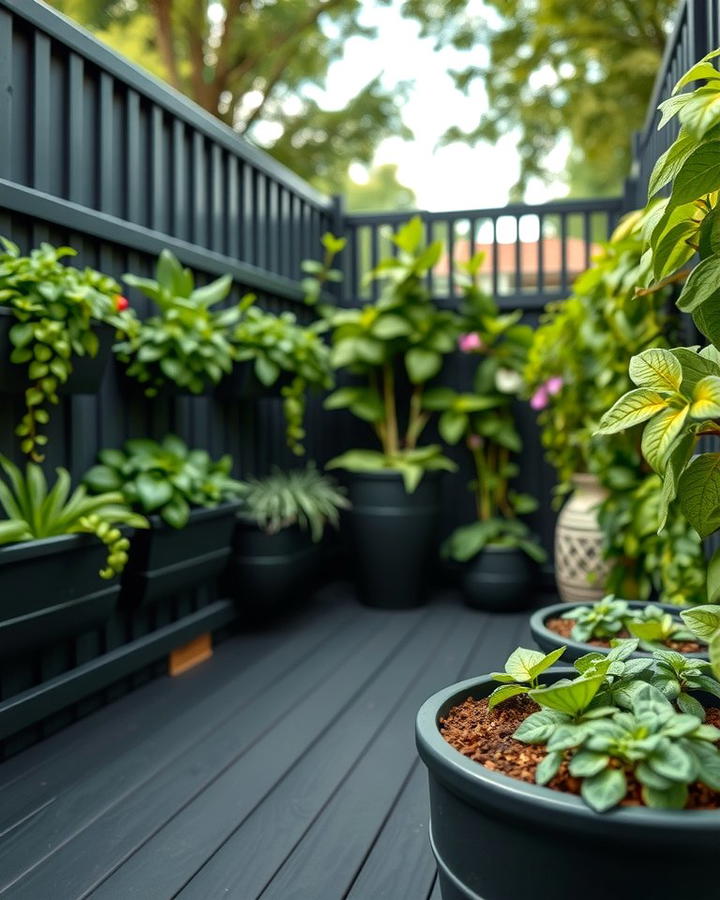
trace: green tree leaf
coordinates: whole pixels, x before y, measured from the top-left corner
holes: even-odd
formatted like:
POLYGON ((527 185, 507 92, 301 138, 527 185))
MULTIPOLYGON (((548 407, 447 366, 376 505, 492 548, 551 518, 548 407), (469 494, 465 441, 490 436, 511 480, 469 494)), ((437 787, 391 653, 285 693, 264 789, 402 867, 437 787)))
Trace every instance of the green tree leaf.
POLYGON ((664 471, 670 453, 673 449, 676 441, 683 431, 690 407, 686 406, 680 409, 674 408, 666 409, 650 421, 645 427, 642 439, 641 447, 643 455, 655 471, 660 472, 664 471))
POLYGON ((701 379, 697 384, 693 392, 693 401, 690 407, 690 415, 697 419, 711 419, 720 416, 720 376, 710 375, 701 379))
MULTIPOLYGON (((687 313, 693 313, 704 304, 718 293, 720 286, 720 256, 712 256, 700 262, 689 276, 677 301, 678 308, 687 313)), ((717 145, 720 149, 720 141, 717 145)))
POLYGON ((693 459, 680 476, 678 486, 678 492, 681 508, 684 515, 702 538, 707 537, 720 526, 720 453, 707 453, 693 459))
POLYGON ((669 350, 658 348, 651 348, 632 357, 629 366, 629 374, 631 379, 638 387, 666 391, 678 391, 682 381, 682 367, 675 355, 669 350))
POLYGON ((665 409, 668 405, 668 400, 657 392, 646 388, 639 388, 629 392, 622 397, 605 413, 600 422, 597 433, 602 434, 613 434, 643 422, 665 409))
POLYGON ((405 356, 405 362, 408 375, 411 381, 415 384, 420 384, 427 381, 438 373, 442 364, 442 356, 437 352, 417 347, 408 351, 405 356))
MULTIPOLYGON (((670 209, 695 200, 720 188, 720 141, 711 141, 700 146, 688 156, 675 179, 669 205, 670 209)), ((714 96, 720 101, 720 92, 714 96)), ((716 108, 720 114, 720 102, 716 108)), ((686 106, 683 112, 687 110, 686 106)))

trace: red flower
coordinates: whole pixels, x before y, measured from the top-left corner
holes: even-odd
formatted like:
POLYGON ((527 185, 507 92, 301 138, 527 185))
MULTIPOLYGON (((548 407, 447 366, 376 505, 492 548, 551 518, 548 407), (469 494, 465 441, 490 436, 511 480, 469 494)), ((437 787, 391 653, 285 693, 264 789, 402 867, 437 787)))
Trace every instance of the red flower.
POLYGON ((115 300, 115 307, 118 312, 126 310, 129 306, 129 301, 124 296, 120 295, 116 295, 115 300))

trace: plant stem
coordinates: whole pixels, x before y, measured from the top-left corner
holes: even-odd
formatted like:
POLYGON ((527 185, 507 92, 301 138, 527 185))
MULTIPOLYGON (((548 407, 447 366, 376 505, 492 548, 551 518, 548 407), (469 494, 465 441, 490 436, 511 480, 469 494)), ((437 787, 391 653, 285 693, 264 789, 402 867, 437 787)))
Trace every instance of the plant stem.
POLYGON ((399 451, 399 437, 398 430, 394 372, 391 363, 385 363, 383 367, 383 392, 385 408, 385 427, 386 435, 384 445, 384 453, 389 456, 396 456, 399 451))
POLYGON ((429 414, 423 411, 422 407, 423 385, 414 385, 410 401, 410 407, 408 425, 404 442, 407 449, 415 449, 419 438, 426 425, 429 420, 429 414))

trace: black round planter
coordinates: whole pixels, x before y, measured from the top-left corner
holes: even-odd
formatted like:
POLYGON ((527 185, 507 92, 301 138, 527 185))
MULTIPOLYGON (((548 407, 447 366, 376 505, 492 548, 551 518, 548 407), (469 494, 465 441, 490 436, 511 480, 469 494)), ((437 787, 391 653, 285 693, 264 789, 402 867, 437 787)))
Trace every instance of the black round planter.
POLYGON ((165 597, 212 581, 218 577, 225 567, 231 551, 231 543, 238 503, 229 502, 210 509, 194 509, 187 524, 182 530, 170 527, 158 516, 150 516, 151 529, 137 529, 132 536, 128 564, 123 574, 122 583, 121 605, 131 608, 150 605, 165 597))
MULTIPOLYGON (((543 607, 535 612, 530 619, 530 629, 534 640, 537 646, 546 653, 550 652, 561 646, 567 646, 562 658, 563 662, 572 662, 591 652, 607 653, 609 648, 602 647, 576 641, 570 638, 564 638, 546 627, 545 623, 548 619, 560 617, 575 606, 565 603, 560 603, 543 607)), ((665 604, 656 603, 660 608, 677 616, 680 607, 665 604)), ((639 601, 629 601, 629 607, 635 609, 641 609, 649 604, 639 601)), ((708 659, 708 652, 683 654, 691 658, 708 659)), ((649 658, 653 654, 643 650, 637 650, 632 656, 649 658)))
MULTIPOLYGON (((429 772, 431 816, 430 838, 438 866, 443 900, 564 900, 579 898, 583 900, 638 900, 641 896, 665 900, 686 894, 690 877, 696 897, 717 897, 717 872, 713 863, 720 840, 720 811, 664 811, 638 807, 622 808, 600 815, 588 808, 578 797, 516 780, 486 768, 462 755, 444 740, 437 725, 440 718, 469 696, 484 698, 498 685, 487 676, 455 684, 433 695, 420 709, 416 724, 417 749, 429 772)), ((564 667, 545 674, 544 680, 555 680, 577 673, 564 667)), ((706 705, 717 701, 698 695, 706 705)))
POLYGON ((104 623, 113 612, 120 590, 119 578, 107 581, 100 578, 99 571, 106 566, 107 549, 94 535, 68 535, 19 543, 0 547, 0 579, 2 602, 0 613, 0 657, 16 656, 46 644, 55 643, 87 631, 104 623))
POLYGON ((468 564, 462 576, 462 588, 466 604, 479 610, 509 612, 528 609, 534 605, 536 588, 538 581, 538 566, 528 555, 518 548, 489 545, 482 550, 480 554, 468 564))
POLYGON ((299 605, 307 596, 321 565, 321 545, 313 543, 308 533, 296 527, 286 528, 274 534, 265 533, 251 520, 239 515, 233 538, 233 550, 223 580, 225 591, 236 599, 240 618, 256 623, 264 622, 299 605))
MULTIPOLYGON (((67 381, 58 385, 58 393, 63 395, 84 394, 94 394, 99 391, 110 356, 115 337, 115 328, 103 322, 93 322, 93 329, 99 340, 98 353, 94 356, 72 356, 72 371, 67 381)), ((14 394, 23 393, 28 387, 27 366, 11 363, 10 358, 13 348, 9 335, 10 330, 18 321, 10 308, 0 306, 0 392, 14 394)))
POLYGON ((396 471, 352 474, 348 477, 349 495, 352 507, 347 516, 360 599, 369 606, 387 609, 405 609, 421 605, 425 600, 431 571, 436 555, 436 535, 438 522, 441 472, 426 472, 414 493, 408 494, 405 490, 402 478, 396 471))

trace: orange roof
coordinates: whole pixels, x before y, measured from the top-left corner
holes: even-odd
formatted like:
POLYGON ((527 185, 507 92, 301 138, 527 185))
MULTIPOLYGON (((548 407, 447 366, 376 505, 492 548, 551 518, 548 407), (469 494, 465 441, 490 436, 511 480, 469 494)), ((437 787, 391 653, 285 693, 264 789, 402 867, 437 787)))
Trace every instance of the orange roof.
MULTIPOLYGON (((568 273, 578 274, 588 268, 588 259, 592 259, 599 248, 596 244, 591 244, 586 257, 586 243, 582 238, 569 236, 565 239, 566 269, 568 273)), ((562 269, 562 240, 558 237, 547 237, 542 241, 543 259, 543 269, 546 274, 560 273, 562 269)), ((538 272, 539 242, 520 242, 520 269, 523 274, 534 275, 538 272)), ((516 270, 516 243, 497 243, 498 272, 514 274, 516 270)), ((476 243, 473 253, 484 252, 486 256, 481 271, 485 273, 491 273, 493 268, 493 244, 476 243)), ((468 239, 456 239, 454 247, 454 258, 456 262, 470 259, 468 239)), ((438 263, 436 270, 437 274, 448 274, 448 258, 446 253, 438 263)))

